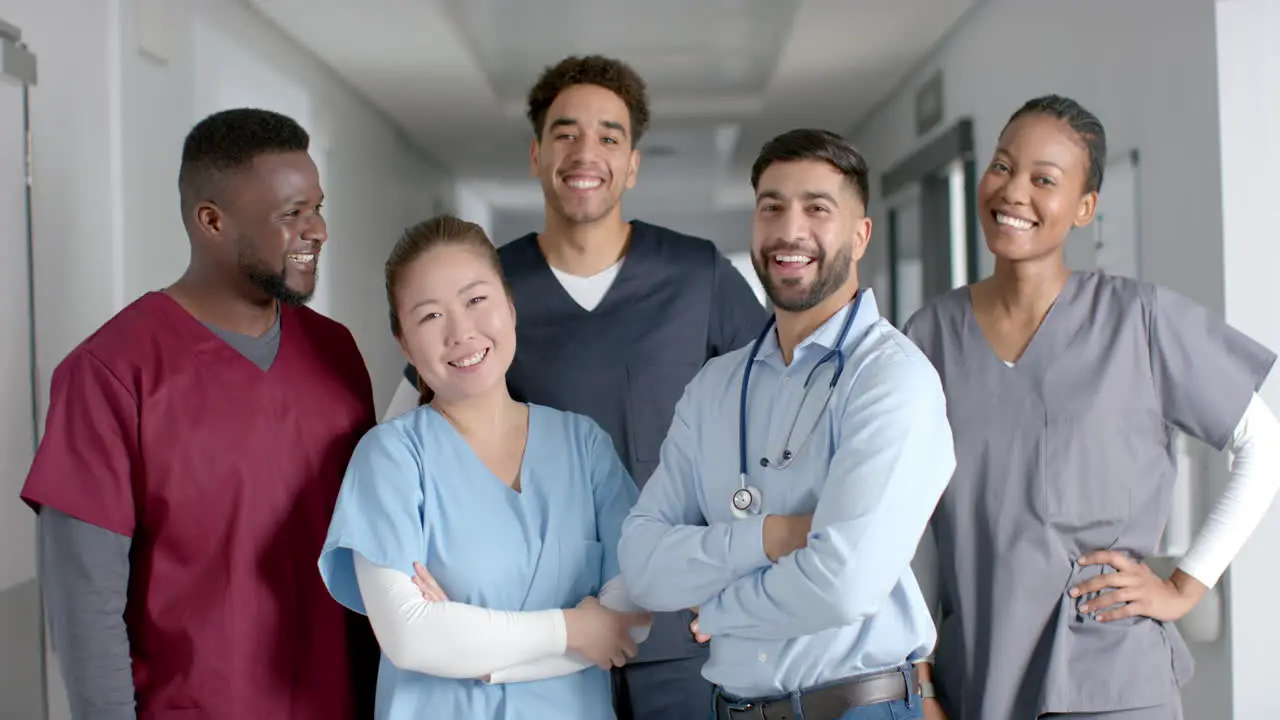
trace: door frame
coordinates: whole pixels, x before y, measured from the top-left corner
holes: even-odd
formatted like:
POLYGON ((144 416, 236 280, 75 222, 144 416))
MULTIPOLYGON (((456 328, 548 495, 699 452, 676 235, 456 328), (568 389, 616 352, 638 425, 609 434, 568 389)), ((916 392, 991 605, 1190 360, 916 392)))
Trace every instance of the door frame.
MULTIPOLYGON (((881 198, 892 198, 909 185, 923 184, 927 179, 950 175, 952 201, 958 195, 964 199, 963 213, 955 206, 951 207, 952 261, 948 274, 952 288, 965 285, 979 279, 979 255, 978 240, 980 236, 976 202, 976 186, 977 178, 973 122, 971 118, 962 118, 881 175, 881 198)), ((890 311, 891 322, 900 327, 905 318, 899 317, 900 310, 897 306, 898 269, 896 260, 899 256, 896 209, 890 208, 888 212, 888 231, 889 279, 891 292, 890 311)))

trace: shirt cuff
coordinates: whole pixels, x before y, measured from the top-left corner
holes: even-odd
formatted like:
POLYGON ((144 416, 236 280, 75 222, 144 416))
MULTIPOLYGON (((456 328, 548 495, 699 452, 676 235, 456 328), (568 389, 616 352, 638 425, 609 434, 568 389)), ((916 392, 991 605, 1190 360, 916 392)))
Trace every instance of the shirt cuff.
POLYGON ((730 526, 729 539, 729 559, 735 575, 742 576, 760 568, 771 564, 764 550, 763 533, 765 514, 761 513, 744 519, 734 521, 730 526))

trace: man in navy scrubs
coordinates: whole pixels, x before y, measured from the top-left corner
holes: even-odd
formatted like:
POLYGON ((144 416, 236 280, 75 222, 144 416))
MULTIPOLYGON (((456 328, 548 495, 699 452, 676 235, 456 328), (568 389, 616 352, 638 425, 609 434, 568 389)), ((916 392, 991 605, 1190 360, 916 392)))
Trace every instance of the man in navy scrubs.
MULTIPOLYGON (((541 182, 545 199, 545 227, 501 246, 499 252, 517 310, 517 354, 507 379, 516 399, 588 415, 608 431, 635 481, 642 487, 653 472, 677 402, 687 384, 707 360, 749 344, 763 328, 767 314, 745 278, 711 242, 640 221, 622 219, 622 194, 635 184, 639 161, 638 143, 649 123, 646 84, 629 66, 613 58, 572 56, 545 70, 529 94, 527 114, 535 134, 531 147, 532 172, 541 182)), ((619 720, 702 720, 711 706, 711 686, 700 674, 708 652, 690 635, 691 612, 685 612, 659 614, 639 656, 614 674, 619 720)), ((411 367, 386 416, 391 418, 417 405, 416 375, 411 367)))

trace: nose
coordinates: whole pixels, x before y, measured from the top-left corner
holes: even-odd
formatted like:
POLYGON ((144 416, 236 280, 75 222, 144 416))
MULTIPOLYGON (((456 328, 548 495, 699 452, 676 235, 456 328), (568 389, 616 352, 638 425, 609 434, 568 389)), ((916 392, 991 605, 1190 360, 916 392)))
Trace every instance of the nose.
POLYGON ((318 213, 309 216, 309 220, 304 227, 301 236, 304 241, 319 246, 327 241, 327 223, 323 216, 318 213))
POLYGON ((788 242, 799 242, 808 238, 808 222, 803 212, 798 211, 793 208, 788 208, 780 219, 779 228, 781 235, 780 240, 788 242))
POLYGON ((465 310, 458 312, 449 312, 445 314, 445 339, 446 345, 451 346, 465 342, 473 337, 475 327, 469 314, 465 310))
POLYGON ((1030 190, 1030 182, 1028 178, 1021 174, 1015 174, 1008 177, 1000 190, 1000 198, 1006 203, 1012 205, 1024 205, 1028 202, 1030 190))

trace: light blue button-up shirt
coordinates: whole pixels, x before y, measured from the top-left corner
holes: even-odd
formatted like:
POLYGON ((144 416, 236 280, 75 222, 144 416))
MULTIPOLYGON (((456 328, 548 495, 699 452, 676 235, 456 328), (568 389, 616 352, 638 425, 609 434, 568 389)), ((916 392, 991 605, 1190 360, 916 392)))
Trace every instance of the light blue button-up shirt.
MULTIPOLYGON (((790 367, 785 364, 774 331, 763 342, 750 375, 747 433, 748 482, 763 492, 762 513, 742 520, 732 516, 730 497, 739 487, 739 428, 741 384, 751 346, 709 361, 686 389, 660 452, 660 463, 624 524, 619 555, 622 572, 634 600, 655 612, 700 607, 699 630, 712 636, 704 677, 734 696, 756 698, 795 691, 854 675, 897 667, 931 653, 937 635, 910 564, 930 517, 956 466, 942 386, 933 366, 915 345, 881 316, 868 288, 843 345, 845 368, 807 444, 799 446, 819 412, 808 408, 799 418, 789 447, 797 454, 785 469, 773 468, 802 401, 806 376, 837 341, 841 325, 852 306, 846 306, 796 347, 790 367), (812 514, 813 520, 806 547, 771 563, 763 551, 763 517, 768 514, 812 514)), ((822 399, 836 365, 829 360, 811 381, 811 409, 822 399)))

